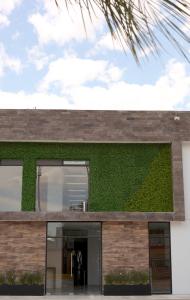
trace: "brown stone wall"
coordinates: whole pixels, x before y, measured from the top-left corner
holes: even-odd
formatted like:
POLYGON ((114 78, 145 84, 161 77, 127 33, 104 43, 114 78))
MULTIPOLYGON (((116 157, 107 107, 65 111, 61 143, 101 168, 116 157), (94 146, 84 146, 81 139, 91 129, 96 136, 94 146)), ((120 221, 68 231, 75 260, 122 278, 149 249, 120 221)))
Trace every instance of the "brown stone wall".
POLYGON ((0 141, 49 141, 72 142, 147 142, 156 141, 161 142, 186 141, 190 140, 190 112, 160 111, 120 111, 68 110, 49 110, 33 109, 22 110, 0 109, 0 141), (180 117, 179 121, 174 120, 176 115, 180 117))
POLYGON ((102 225, 102 258, 103 276, 109 273, 126 271, 135 270, 148 271, 149 267, 149 253, 148 230, 148 222, 104 222, 102 225))
POLYGON ((45 271, 46 243, 46 222, 0 222, 0 272, 5 272, 9 270, 14 270, 18 272, 31 271, 38 271, 36 270, 45 271))

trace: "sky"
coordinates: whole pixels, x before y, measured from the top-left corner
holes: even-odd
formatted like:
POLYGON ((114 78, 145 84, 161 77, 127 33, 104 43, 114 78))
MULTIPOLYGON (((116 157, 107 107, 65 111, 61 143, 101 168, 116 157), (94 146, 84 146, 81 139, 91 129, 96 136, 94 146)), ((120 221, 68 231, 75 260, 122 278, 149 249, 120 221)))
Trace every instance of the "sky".
MULTIPOLYGON (((92 22, 88 14, 84 12, 86 23, 86 32, 83 24, 79 8, 74 4, 67 9, 63 1, 60 1, 60 8, 56 7, 54 0, 0 0, 0 108, 41 109, 69 109, 144 110, 190 110, 190 64, 173 49, 167 46, 167 52, 156 58, 147 52, 148 59, 140 55, 141 65, 137 65, 129 51, 124 52, 119 43, 111 38, 103 17, 96 7, 92 22)), ((190 46, 187 50, 190 54, 190 46)))

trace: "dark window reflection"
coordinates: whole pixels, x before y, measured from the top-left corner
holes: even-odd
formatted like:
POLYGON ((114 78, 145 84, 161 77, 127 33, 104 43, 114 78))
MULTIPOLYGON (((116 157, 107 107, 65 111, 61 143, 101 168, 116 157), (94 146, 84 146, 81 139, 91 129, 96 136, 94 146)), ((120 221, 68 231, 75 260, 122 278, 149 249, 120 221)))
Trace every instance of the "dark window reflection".
POLYGON ((163 223, 149 223, 149 231, 150 253, 150 261, 151 277, 152 293, 171 293, 171 270, 170 247, 170 227, 169 223, 163 223))
POLYGON ((2 161, 1 163, 0 168, 0 211, 21 211, 21 204, 22 184, 22 165, 18 166, 2 165, 2 161))
POLYGON ((37 210, 44 211, 61 211, 66 210, 81 211, 85 211, 87 203, 88 197, 88 167, 79 165, 75 166, 69 165, 71 166, 38 166, 37 191, 37 210))

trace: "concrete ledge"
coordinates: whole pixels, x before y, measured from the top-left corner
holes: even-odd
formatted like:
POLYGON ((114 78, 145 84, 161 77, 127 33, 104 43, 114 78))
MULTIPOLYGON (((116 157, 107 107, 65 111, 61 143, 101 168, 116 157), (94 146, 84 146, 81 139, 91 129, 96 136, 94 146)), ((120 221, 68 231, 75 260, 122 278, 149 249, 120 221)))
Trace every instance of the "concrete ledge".
POLYGON ((159 212, 83 212, 71 212, 66 212, 10 212, 0 212, 0 221, 89 221, 94 221, 92 222, 99 221, 147 221, 171 221, 176 220, 175 213, 173 212, 165 212, 167 213, 159 212))

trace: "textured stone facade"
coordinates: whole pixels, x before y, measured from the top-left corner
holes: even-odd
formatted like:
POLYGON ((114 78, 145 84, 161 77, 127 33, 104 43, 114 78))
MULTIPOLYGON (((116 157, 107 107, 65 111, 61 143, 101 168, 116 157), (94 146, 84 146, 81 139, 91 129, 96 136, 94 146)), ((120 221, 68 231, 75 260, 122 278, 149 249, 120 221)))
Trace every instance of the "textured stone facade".
POLYGON ((134 270, 149 271, 149 250, 148 227, 148 222, 104 222, 102 225, 102 270, 103 276, 110 273, 114 272, 118 272, 134 270))
MULTIPOLYGON (((148 222, 103 222, 102 225, 102 279, 105 274, 116 271, 143 270, 149 270, 149 257, 148 234, 148 222)), ((12 222, 0 222, 0 272, 5 272, 9 270, 14 270, 18 273, 21 272, 42 270, 45 275, 46 261, 46 222, 12 222)))
MULTIPOLYGON (((0 141, 19 141, 23 141, 27 142, 31 141, 52 142, 69 142, 116 143, 142 143, 146 142, 171 143, 172 147, 173 190, 174 214, 161 213, 161 220, 169 220, 181 221, 185 220, 184 207, 183 178, 182 177, 182 162, 181 145, 182 141, 190 141, 190 112, 154 111, 103 111, 47 110, 0 110, 0 141)), ((146 213, 131 213, 126 214, 126 220, 158 220, 158 214, 146 213)), ((49 216, 44 214, 43 216, 36 215, 36 219, 47 220, 49 216)), ((0 220, 6 220, 7 215, 1 214, 0 220)), ((14 220, 19 216, 12 213, 12 220, 14 220)), ((118 213, 117 220, 123 221, 118 213)), ((100 219, 98 214, 94 220, 100 219)), ((84 221, 83 217, 77 221, 84 221)), ((67 219, 72 216, 68 214, 67 219)), ((21 220, 23 215, 20 215, 21 220)), ((114 220, 111 217, 110 221, 114 220)))
POLYGON ((134 221, 138 220, 143 221, 171 221, 175 220, 175 212, 165 212, 167 213, 159 212, 79 212, 65 211, 63 212, 0 212, 0 221, 24 221, 22 222, 31 221, 35 222, 40 221, 53 221, 58 222, 65 221, 78 222, 83 221, 87 222, 118 221, 134 221))
POLYGON ((46 247, 46 222, 37 222, 0 222, 0 272, 5 272, 10 270, 14 270, 18 273, 28 271, 45 271, 46 247))
POLYGON ((166 142, 190 140, 190 135, 189 131, 190 125, 190 112, 156 111, 117 111, 61 110, 11 110, 0 110, 0 141, 46 141, 77 142, 153 142, 166 142), (175 120, 176 115, 180 117, 180 120, 175 120))

